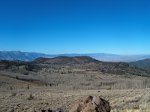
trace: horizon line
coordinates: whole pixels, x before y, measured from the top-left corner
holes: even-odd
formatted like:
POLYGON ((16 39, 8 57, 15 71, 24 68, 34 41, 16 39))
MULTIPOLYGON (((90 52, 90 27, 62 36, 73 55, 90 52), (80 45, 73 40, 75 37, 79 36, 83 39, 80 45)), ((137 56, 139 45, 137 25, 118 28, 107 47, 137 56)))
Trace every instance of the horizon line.
POLYGON ((150 53, 144 54, 145 53, 131 54, 124 54, 114 53, 110 53, 104 52, 106 53, 102 52, 96 52, 82 53, 77 53, 71 52, 73 53, 69 52, 71 53, 54 53, 50 54, 52 53, 46 53, 42 52, 38 51, 40 52, 34 51, 28 51, 14 50, 0 50, 0 52, 16 52, 29 53, 36 53, 48 55, 68 55, 66 54, 71 55, 72 54, 81 55, 94 54, 103 54, 116 55, 128 56, 132 56, 133 54, 133 56, 138 55, 150 55, 150 53))

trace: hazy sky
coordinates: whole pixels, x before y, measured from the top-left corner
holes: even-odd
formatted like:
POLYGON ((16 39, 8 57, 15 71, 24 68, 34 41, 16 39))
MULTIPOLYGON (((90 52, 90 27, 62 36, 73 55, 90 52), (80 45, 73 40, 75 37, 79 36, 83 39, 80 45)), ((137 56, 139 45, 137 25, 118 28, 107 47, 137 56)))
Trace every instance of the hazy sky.
POLYGON ((54 54, 59 53, 101 53, 128 54, 150 54, 150 0, 0 0, 0 50, 15 50, 39 52, 54 54))

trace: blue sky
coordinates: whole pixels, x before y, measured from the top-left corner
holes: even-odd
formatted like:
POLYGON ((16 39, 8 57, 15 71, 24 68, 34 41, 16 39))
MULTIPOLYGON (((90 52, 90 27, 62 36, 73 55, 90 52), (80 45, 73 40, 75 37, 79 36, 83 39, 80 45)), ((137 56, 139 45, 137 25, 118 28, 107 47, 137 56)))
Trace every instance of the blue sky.
POLYGON ((103 53, 126 54, 150 54, 150 0, 0 0, 0 50, 4 50, 27 51, 47 53, 51 54, 64 53, 103 53))

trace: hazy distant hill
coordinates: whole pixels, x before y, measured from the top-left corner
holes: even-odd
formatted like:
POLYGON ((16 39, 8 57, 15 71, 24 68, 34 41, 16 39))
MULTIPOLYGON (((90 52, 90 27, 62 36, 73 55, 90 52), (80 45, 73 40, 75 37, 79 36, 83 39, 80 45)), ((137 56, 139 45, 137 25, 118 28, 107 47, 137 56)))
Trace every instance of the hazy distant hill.
POLYGON ((93 58, 101 61, 114 62, 129 62, 141 60, 145 59, 150 58, 150 55, 118 55, 114 54, 100 53, 90 53, 88 54, 62 54, 65 56, 89 56, 93 58))
POLYGON ((150 59, 143 59, 145 60, 141 60, 134 62, 129 63, 137 67, 145 69, 149 69, 150 71, 150 59))
POLYGON ((0 51, 0 60, 15 60, 28 61, 32 61, 37 58, 41 57, 48 58, 46 57, 51 58, 59 56, 66 56, 70 57, 75 56, 89 56, 93 58, 101 61, 116 62, 131 62, 145 59, 150 58, 150 55, 119 55, 113 54, 101 53, 97 53, 81 54, 60 54, 54 55, 48 54, 36 53, 28 52, 12 51, 0 51))
POLYGON ((141 60, 145 59, 150 58, 150 55, 121 55, 111 54, 99 53, 97 54, 88 54, 88 56, 92 57, 98 60, 112 62, 129 62, 141 60))

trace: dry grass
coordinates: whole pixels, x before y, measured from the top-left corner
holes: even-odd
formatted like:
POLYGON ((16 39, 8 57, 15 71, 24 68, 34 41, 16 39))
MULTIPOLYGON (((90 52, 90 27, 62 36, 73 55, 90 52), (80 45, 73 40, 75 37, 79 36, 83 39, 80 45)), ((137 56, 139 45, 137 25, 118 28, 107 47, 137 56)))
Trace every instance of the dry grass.
POLYGON ((72 103, 73 102, 79 98, 85 96, 89 95, 100 96, 105 99, 109 101, 112 107, 112 112, 150 112, 150 89, 148 89, 149 85, 149 80, 148 78, 131 76, 129 77, 122 76, 109 74, 102 74, 95 72, 89 72, 85 74, 46 74, 42 75, 45 77, 40 77, 41 75, 38 74, 34 77, 39 77, 44 79, 42 80, 47 80, 47 86, 45 86, 34 83, 27 82, 3 76, 0 76, 0 80, 1 84, 0 89, 0 112, 9 112, 13 110, 15 112, 33 112, 36 110, 37 112, 41 112, 40 110, 45 109, 43 110, 62 108, 67 111, 68 111, 72 103), (33 98, 29 101, 28 98, 33 98), (12 93, 16 94, 12 96, 12 93), (51 84, 51 86, 48 85, 51 84), (11 87, 12 89, 9 88, 11 87))

